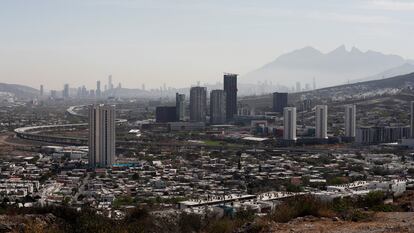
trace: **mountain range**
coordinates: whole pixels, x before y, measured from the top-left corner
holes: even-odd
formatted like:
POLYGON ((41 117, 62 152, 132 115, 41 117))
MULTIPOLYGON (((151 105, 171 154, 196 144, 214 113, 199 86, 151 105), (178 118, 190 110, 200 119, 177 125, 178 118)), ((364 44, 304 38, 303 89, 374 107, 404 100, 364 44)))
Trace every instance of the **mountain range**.
POLYGON ((324 53, 312 47, 306 47, 280 56, 273 61, 263 66, 240 77, 240 82, 250 83, 265 82, 265 81, 289 86, 293 86, 297 82, 301 82, 303 87, 305 83, 312 84, 314 78, 318 88, 322 87, 333 86, 351 82, 372 80, 378 78, 385 78, 414 72, 414 62, 397 55, 388 55, 378 52, 370 50, 364 52, 354 47, 348 51, 344 45, 343 45, 330 52, 324 53))

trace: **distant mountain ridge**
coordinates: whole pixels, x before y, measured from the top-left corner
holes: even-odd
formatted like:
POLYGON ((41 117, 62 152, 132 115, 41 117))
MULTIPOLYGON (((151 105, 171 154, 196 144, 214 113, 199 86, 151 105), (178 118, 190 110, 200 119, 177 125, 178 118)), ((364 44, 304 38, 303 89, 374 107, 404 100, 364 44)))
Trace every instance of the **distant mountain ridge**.
MULTIPOLYGON (((395 69, 407 63, 412 63, 412 60, 408 60, 398 55, 388 55, 378 52, 370 50, 363 52, 357 48, 353 47, 348 51, 344 45, 343 45, 327 53, 323 53, 316 49, 310 46, 302 48, 280 56, 273 61, 253 71, 241 76, 240 82, 253 83, 269 81, 283 85, 293 86, 297 82, 301 82, 303 87, 306 83, 311 84, 315 77, 317 87, 333 86, 346 83, 353 80, 357 80, 376 75, 391 69, 395 69)), ((408 72, 414 72, 414 70, 409 69, 408 72)), ((403 74, 403 73, 395 71, 394 73, 403 74)))
POLYGON ((19 98, 33 98, 39 95, 41 93, 37 89, 23 85, 16 84, 12 84, 0 83, 0 92, 5 92, 10 93, 14 95, 19 98))

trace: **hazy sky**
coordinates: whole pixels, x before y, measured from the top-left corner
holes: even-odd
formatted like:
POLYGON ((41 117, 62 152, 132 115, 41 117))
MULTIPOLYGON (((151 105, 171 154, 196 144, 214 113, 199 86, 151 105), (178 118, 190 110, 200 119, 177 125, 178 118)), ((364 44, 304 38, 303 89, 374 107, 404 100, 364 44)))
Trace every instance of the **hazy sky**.
POLYGON ((179 87, 188 86, 199 81, 213 83, 221 81, 223 72, 245 73, 261 66, 283 53, 309 45, 326 52, 344 44, 349 47, 356 46, 364 51, 370 49, 392 54, 397 54, 407 58, 414 58, 414 1, 406 0, 248 0, 31 0, 0 0, 0 82, 25 84, 37 87, 43 82, 48 90, 52 88, 61 89, 66 81, 72 86, 84 84, 92 89, 99 78, 105 83, 108 75, 112 73, 114 81, 121 81, 124 87, 139 88, 143 82, 148 87, 158 87, 164 83, 168 86, 179 87))

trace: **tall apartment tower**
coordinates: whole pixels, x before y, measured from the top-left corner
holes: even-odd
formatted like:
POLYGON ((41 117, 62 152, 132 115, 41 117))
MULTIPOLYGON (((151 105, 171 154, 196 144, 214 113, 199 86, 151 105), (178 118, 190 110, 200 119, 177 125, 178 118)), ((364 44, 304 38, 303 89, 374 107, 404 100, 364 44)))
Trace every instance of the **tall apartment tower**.
POLYGON ((224 124, 226 121, 226 93, 222 90, 212 90, 210 94, 210 123, 213 124, 224 124))
POLYGON ((57 97, 57 91, 55 90, 50 90, 50 96, 52 99, 56 99, 57 97))
POLYGON ((328 109, 327 105, 317 105, 316 108, 316 122, 315 137, 320 139, 324 139, 328 138, 327 133, 327 125, 328 109))
POLYGON ((115 106, 99 104, 90 106, 89 111, 89 166, 93 168, 100 167, 110 167, 114 163, 115 159, 115 106))
POLYGON ((283 113, 285 107, 287 107, 288 101, 288 93, 284 93, 274 92, 273 95, 273 112, 283 113))
POLYGON ((101 96, 101 82, 98 80, 96 84, 96 89, 95 94, 97 98, 100 98, 101 96))
POLYGON ((207 88, 205 87, 195 86, 197 87, 191 87, 190 92, 190 121, 197 122, 205 122, 206 120, 207 100, 207 88))
POLYGON ((40 96, 43 97, 44 93, 44 86, 42 85, 40 85, 40 96))
POLYGON ((302 91, 301 84, 300 82, 296 82, 296 92, 301 92, 302 91))
POLYGON ((294 107, 285 107, 283 111, 284 119, 284 127, 283 138, 286 140, 296 140, 296 108, 294 107))
POLYGON ((224 76, 224 90, 226 97, 226 120, 229 121, 233 120, 234 116, 237 115, 237 90, 238 92, 237 85, 237 74, 233 74, 225 73, 224 76))
POLYGON ((112 76, 113 75, 109 75, 108 78, 108 90, 112 90, 113 89, 112 76))
POLYGON ((411 106, 410 119, 410 137, 413 138, 414 138, 414 101, 411 101, 410 108, 411 106))
POLYGON ((179 121, 184 121, 185 119, 185 105, 184 100, 185 102, 185 96, 184 94, 176 93, 176 120, 179 121))
POLYGON ((348 137, 355 137, 356 135, 356 105, 348 105, 346 106, 345 107, 345 136, 348 137))
POLYGON ((69 93, 69 84, 64 84, 64 88, 62 93, 62 97, 65 98, 69 98, 70 94, 69 93))

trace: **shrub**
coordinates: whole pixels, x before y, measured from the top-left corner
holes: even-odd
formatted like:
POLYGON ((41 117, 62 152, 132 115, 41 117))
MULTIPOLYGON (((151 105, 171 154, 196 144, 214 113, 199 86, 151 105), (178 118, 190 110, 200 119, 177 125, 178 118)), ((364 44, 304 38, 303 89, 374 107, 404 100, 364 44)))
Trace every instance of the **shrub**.
POLYGON ((362 200, 360 200, 361 204, 361 206, 365 206, 371 208, 372 208, 375 206, 382 205, 385 198, 385 196, 384 192, 380 191, 371 191, 373 192, 369 192, 366 196, 362 197, 362 200))
POLYGON ((200 216, 195 214, 182 213, 180 216, 179 221, 179 227, 181 232, 189 232, 187 233, 194 232, 198 232, 201 230, 202 226, 202 220, 200 216))
POLYGON ((347 216, 343 219, 356 222, 365 221, 366 221, 372 218, 372 213, 364 212, 360 210, 351 210, 353 211, 349 211, 347 216))
POLYGON ((301 197, 296 197, 279 205, 273 213, 272 213, 270 218, 274 221, 279 222, 287 222, 294 218, 306 216, 310 215, 317 217, 331 217, 335 215, 335 213, 329 205, 329 204, 325 203, 314 197, 310 196, 303 196, 301 197))
POLYGON ((234 228, 234 222, 231 220, 227 218, 221 218, 223 219, 216 220, 211 223, 207 228, 207 232, 210 233, 229 233, 233 232, 234 228))

